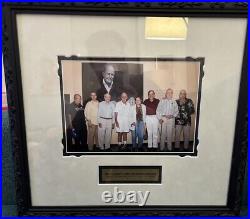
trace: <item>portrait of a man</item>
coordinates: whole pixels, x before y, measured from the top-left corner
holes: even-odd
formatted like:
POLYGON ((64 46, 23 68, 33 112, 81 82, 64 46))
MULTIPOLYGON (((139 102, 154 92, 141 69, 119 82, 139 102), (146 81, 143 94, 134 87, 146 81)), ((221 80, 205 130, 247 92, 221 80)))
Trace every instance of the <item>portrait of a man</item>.
POLYGON ((101 88, 96 91, 97 93, 98 98, 100 101, 103 100, 104 95, 105 93, 109 93, 111 95, 112 99, 116 99, 115 100, 119 97, 117 95, 122 92, 121 88, 119 88, 118 83, 116 84, 114 84, 115 70, 114 66, 111 64, 105 64, 104 67, 104 71, 103 69, 102 75, 103 79, 101 84, 101 88))
POLYGON ((122 92, 126 92, 129 97, 136 96, 143 96, 143 68, 142 64, 126 63, 84 63, 82 68, 83 72, 83 99, 87 99, 89 97, 84 95, 89 93, 95 91, 99 101, 104 101, 104 94, 109 93, 111 96, 111 100, 116 102, 120 100, 120 96, 122 92))

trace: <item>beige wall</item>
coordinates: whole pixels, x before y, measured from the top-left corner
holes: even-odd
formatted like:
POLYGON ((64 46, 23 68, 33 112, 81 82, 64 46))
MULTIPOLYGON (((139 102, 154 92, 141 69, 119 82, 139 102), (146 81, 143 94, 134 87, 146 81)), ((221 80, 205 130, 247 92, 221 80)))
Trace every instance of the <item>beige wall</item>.
MULTIPOLYGON (((165 61, 153 62, 149 62, 139 62, 143 64, 143 98, 146 99, 148 90, 154 89, 156 93, 156 98, 161 99, 164 95, 167 88, 172 88, 174 91, 174 99, 178 99, 178 97, 180 90, 184 89, 188 92, 188 97, 192 99, 196 107, 197 100, 198 84, 200 65, 198 62, 174 61, 165 61)), ((73 96, 77 93, 82 94, 82 65, 83 61, 64 60, 62 61, 63 81, 64 94, 70 94, 71 101, 73 101, 73 96)), ((192 122, 191 126, 190 139, 193 140, 194 138, 195 123, 196 113, 192 117, 192 122)), ((112 143, 115 144, 117 143, 117 135, 113 129, 113 134, 112 143)), ((129 142, 131 142, 131 138, 129 135, 129 142)))
POLYGON ((82 95, 82 66, 80 61, 62 61, 62 70, 63 86, 64 94, 70 94, 70 102, 72 102, 74 98, 73 99, 74 94, 78 94, 82 95))

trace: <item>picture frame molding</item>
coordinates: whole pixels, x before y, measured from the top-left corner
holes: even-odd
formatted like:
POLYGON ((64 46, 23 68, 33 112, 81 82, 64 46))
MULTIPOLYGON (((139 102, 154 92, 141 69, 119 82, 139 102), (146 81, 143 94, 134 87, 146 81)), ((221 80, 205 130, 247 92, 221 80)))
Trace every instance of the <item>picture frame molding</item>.
POLYGON ((74 15, 92 15, 96 16, 100 15, 121 16, 175 16, 219 18, 248 18, 248 2, 221 3, 127 3, 64 3, 40 3, 2 3, 3 9, 3 61, 4 65, 10 123, 12 143, 14 151, 16 194, 18 215, 24 215, 35 216, 39 215, 70 216, 76 215, 81 216, 117 215, 124 216, 132 215, 143 216, 149 215, 154 216, 192 216, 196 215, 205 216, 228 216, 239 215, 242 195, 248 144, 248 133, 247 90, 248 86, 247 69, 247 63, 248 59, 247 50, 247 32, 246 35, 244 56, 243 58, 237 115, 235 130, 234 144, 227 205, 223 206, 148 206, 141 207, 131 206, 93 206, 85 207, 71 206, 73 207, 48 206, 44 207, 32 206, 31 201, 31 192, 28 160, 27 153, 27 144, 25 132, 25 128, 23 96, 22 90, 20 61, 18 45, 16 15, 22 13, 27 14, 51 14, 74 15))

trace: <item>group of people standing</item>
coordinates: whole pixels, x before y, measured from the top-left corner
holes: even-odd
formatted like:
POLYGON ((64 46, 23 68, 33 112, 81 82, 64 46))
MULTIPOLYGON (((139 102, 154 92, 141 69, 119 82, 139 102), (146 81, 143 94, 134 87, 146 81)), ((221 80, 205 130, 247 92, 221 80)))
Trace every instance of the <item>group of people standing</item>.
POLYGON ((185 90, 180 91, 178 100, 173 100, 173 89, 167 89, 164 97, 160 100, 156 98, 153 90, 148 91, 148 99, 143 101, 140 97, 132 98, 128 99, 128 96, 124 91, 121 95, 119 102, 111 101, 111 96, 108 92, 104 96, 104 100, 99 103, 95 91, 90 94, 91 99, 86 105, 84 110, 81 104, 81 97, 78 93, 74 95, 74 102, 70 104, 70 110, 66 112, 69 122, 68 133, 71 133, 68 142, 77 139, 74 143, 84 147, 88 144, 88 151, 165 151, 173 151, 173 133, 175 129, 175 150, 188 150, 190 138, 191 116, 195 111, 193 101, 188 98, 185 90), (111 145, 112 129, 115 129, 118 134, 118 143, 114 149, 111 145), (128 146, 127 141, 127 135, 131 131, 132 139, 132 146, 128 146), (184 141, 183 147, 181 149, 180 140, 182 133, 184 141), (143 146, 143 141, 147 137, 147 147, 143 146), (167 139, 167 146, 165 143, 167 139))

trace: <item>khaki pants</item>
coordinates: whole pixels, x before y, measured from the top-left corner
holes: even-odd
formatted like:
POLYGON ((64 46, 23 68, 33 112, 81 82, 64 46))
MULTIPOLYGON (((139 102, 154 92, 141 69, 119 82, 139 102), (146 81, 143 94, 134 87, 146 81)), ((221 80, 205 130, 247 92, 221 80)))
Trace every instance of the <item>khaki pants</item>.
POLYGON ((173 132, 175 121, 174 119, 164 119, 162 125, 160 127, 160 135, 161 133, 160 140, 160 149, 161 151, 165 150, 165 141, 167 137, 167 146, 168 150, 172 150, 172 142, 173 132))
POLYGON ((175 140, 175 146, 176 148, 180 148, 180 138, 183 130, 184 140, 184 149, 188 149, 189 145, 190 135, 190 126, 188 125, 176 125, 175 140))
POLYGON ((95 143, 97 147, 98 145, 98 125, 90 125, 92 126, 88 126, 88 149, 89 151, 93 151, 94 147, 94 143, 95 143))
POLYGON ((101 150, 105 149, 109 149, 110 147, 111 140, 112 134, 112 119, 100 119, 100 123, 102 124, 102 128, 98 127, 98 135, 99 147, 101 150), (104 146, 105 144, 105 148, 104 146))

